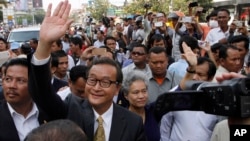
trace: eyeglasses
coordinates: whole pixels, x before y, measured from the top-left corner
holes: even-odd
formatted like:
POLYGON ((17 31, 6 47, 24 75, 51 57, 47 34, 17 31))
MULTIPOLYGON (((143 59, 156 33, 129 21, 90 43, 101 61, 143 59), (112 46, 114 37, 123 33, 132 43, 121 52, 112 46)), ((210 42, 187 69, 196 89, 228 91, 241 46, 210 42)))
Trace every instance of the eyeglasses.
POLYGON ((96 82, 99 82, 99 85, 104 88, 106 88, 110 87, 111 84, 118 84, 118 82, 117 81, 105 80, 99 80, 95 78, 88 77, 87 80, 87 84, 93 86, 94 86, 98 83, 96 82))
POLYGON ((141 56, 145 55, 145 53, 139 52, 132 52, 132 55, 136 55, 141 56))

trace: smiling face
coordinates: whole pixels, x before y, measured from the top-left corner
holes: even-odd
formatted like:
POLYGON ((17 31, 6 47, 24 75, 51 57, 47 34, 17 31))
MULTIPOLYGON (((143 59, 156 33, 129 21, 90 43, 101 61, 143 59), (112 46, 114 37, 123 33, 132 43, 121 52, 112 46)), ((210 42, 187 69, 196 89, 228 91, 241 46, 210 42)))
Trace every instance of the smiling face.
POLYGON ((9 67, 8 68, 5 75, 5 76, 3 80, 3 84, 4 96, 6 100, 13 108, 15 107, 19 107, 23 105, 29 104, 32 101, 28 91, 28 68, 20 65, 14 65, 9 67))
MULTIPOLYGON (((118 93, 120 89, 120 85, 114 84, 116 83, 111 83, 110 87, 104 88, 100 86, 100 81, 97 81, 96 85, 93 86, 86 83, 85 91, 87 96, 90 103, 93 107, 100 115, 107 111, 108 109, 111 105, 113 101, 113 97, 118 94, 118 93)), ((98 65, 93 65, 89 71, 88 78, 93 78, 98 80, 102 80, 117 81, 116 75, 117 77, 117 72, 115 67, 108 64, 96 64, 98 65)))
POLYGON ((125 97, 129 102, 130 107, 134 109, 139 109, 144 108, 147 102, 148 98, 147 86, 146 86, 145 82, 141 80, 136 80, 138 81, 134 81, 130 86, 129 91, 127 95, 125 97))

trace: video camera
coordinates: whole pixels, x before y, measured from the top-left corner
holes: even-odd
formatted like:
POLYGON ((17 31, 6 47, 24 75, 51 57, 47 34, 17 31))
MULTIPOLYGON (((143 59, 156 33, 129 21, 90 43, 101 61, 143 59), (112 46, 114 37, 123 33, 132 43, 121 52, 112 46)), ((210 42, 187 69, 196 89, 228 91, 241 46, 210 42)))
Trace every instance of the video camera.
POLYGON ((146 9, 150 9, 152 6, 150 3, 146 3, 142 6, 146 9))
POLYGON ((250 117, 250 78, 235 78, 235 79, 223 81, 221 84, 216 83, 197 81, 188 81, 186 84, 187 90, 183 91, 168 92, 163 94, 158 97, 155 106, 155 111, 157 116, 160 117, 170 111, 190 110, 193 111, 203 111, 206 113, 210 114, 226 116, 235 117, 250 117))

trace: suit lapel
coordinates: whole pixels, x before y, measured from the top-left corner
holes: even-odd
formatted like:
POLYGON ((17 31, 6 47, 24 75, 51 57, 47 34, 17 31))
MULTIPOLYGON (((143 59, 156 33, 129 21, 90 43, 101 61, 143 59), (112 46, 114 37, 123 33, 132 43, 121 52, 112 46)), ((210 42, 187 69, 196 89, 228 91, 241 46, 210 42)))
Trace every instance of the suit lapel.
POLYGON ((89 141, 92 141, 94 136, 94 115, 93 110, 91 106, 88 101, 89 100, 85 100, 82 105, 84 117, 83 123, 84 131, 85 132, 87 136, 89 141))
POLYGON ((15 126, 14 122, 10 114, 10 112, 8 108, 7 103, 4 101, 3 103, 1 100, 0 105, 0 132, 1 130, 0 135, 0 140, 4 140, 19 141, 19 138, 16 127, 15 126))
POLYGON ((113 113, 112 122, 110 134, 109 141, 117 141, 122 139, 123 133, 127 126, 125 125, 127 124, 125 119, 124 114, 120 109, 121 108, 117 106, 119 105, 113 104, 114 105, 113 109, 114 107, 113 113))

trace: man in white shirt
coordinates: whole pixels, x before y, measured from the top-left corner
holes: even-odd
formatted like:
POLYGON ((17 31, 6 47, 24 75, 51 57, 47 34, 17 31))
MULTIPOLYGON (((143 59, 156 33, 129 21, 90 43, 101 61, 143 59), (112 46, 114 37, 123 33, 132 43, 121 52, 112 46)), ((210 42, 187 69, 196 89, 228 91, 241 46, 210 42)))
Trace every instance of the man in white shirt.
POLYGON ((6 64, 5 76, 3 80, 3 86, 4 96, 6 101, 0 101, 0 140, 3 141, 23 141, 26 135, 33 129, 37 127, 48 120, 42 112, 38 109, 36 105, 33 101, 30 95, 28 88, 28 64, 27 59, 23 58, 16 58, 11 60, 6 64))
POLYGON ((97 32, 97 39, 94 43, 94 46, 98 48, 102 46, 104 46, 104 32, 100 30, 98 31, 97 32))
POLYGON ((217 14, 217 18, 219 26, 218 28, 215 28, 209 31, 205 40, 209 42, 211 46, 212 45, 216 43, 221 43, 226 44, 230 34, 229 32, 229 28, 228 23, 230 19, 230 12, 226 9, 220 9, 217 14))

